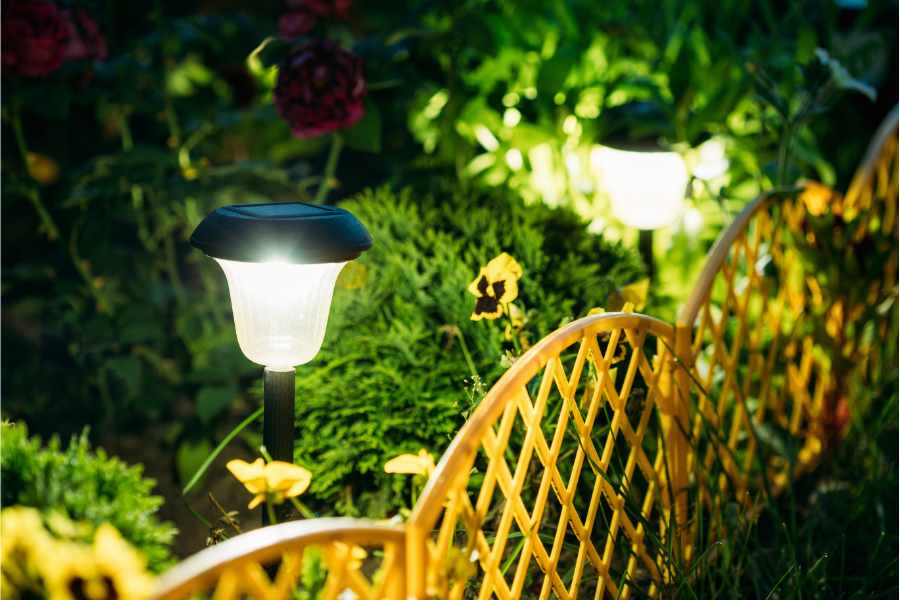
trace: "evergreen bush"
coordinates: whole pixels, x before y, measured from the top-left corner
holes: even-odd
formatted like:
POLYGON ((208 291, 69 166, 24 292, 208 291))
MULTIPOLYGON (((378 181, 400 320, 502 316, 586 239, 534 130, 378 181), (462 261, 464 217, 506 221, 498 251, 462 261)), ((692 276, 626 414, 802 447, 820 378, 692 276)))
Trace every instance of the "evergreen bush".
POLYGON ((382 517, 410 504, 407 477, 384 474, 383 464, 393 456, 425 448, 438 457, 485 392, 510 365, 511 342, 503 335, 507 321, 470 321, 475 299, 465 290, 482 266, 501 252, 509 252, 524 269, 515 303, 528 317, 523 331, 532 345, 565 322, 585 315, 592 307, 603 306, 611 292, 643 277, 642 264, 633 252, 587 231, 585 223, 570 210, 528 204, 511 194, 467 196, 458 192, 439 202, 406 190, 397 194, 386 188, 365 192, 342 205, 360 218, 375 239, 374 247, 345 269, 337 285, 326 341, 315 362, 298 370, 296 460, 314 472, 310 493, 319 511, 382 517), (466 348, 477 374, 467 364, 466 348))
POLYGON ((145 555, 150 569, 156 573, 172 562, 170 547, 176 532, 172 525, 158 520, 156 513, 163 502, 163 498, 151 494, 155 481, 142 477, 142 466, 130 466, 114 457, 107 456, 103 449, 91 450, 86 432, 72 438, 68 446, 63 449, 58 438, 53 437, 45 447, 38 437, 29 437, 25 425, 4 422, 0 439, 0 495, 3 507, 18 505, 36 508, 45 514, 60 512, 70 519, 87 522, 97 526, 105 522, 114 526, 126 540, 145 555))

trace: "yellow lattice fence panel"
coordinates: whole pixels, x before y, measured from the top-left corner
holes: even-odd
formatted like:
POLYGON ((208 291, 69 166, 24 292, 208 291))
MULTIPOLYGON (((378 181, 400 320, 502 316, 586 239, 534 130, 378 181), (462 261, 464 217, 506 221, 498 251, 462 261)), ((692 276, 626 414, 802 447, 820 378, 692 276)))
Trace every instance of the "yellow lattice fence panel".
POLYGON ((681 434, 670 425, 672 402, 672 328, 659 321, 636 314, 613 313, 585 318, 549 336, 520 359, 494 387, 445 454, 410 521, 410 587, 416 597, 465 598, 619 598, 655 596, 670 569, 667 550, 673 545, 669 524, 669 478, 676 467, 668 463, 666 432, 681 434))
POLYGON ((895 112, 877 137, 845 198, 820 186, 808 186, 796 193, 764 196, 746 208, 714 248, 693 295, 679 316, 676 337, 679 360, 679 400, 690 407, 688 485, 682 492, 689 497, 692 538, 702 544, 716 537, 725 505, 734 501, 749 509, 760 492, 776 494, 796 476, 813 468, 846 427, 849 412, 861 408, 872 387, 896 371, 897 307, 897 121, 895 112))
POLYGON ((402 527, 350 519, 314 519, 271 526, 240 535, 198 553, 165 574, 158 583, 155 600, 208 597, 217 600, 227 600, 251 597, 266 600, 281 600, 303 598, 329 600, 352 598, 363 600, 399 600, 405 597, 405 540, 402 527))
POLYGON ((898 258, 898 141, 897 110, 888 118, 877 135, 868 156, 851 184, 842 205, 844 220, 856 224, 847 233, 851 252, 867 259, 865 266, 870 267, 856 281, 866 281, 866 287, 857 289, 858 293, 849 295, 832 315, 832 323, 843 335, 845 342, 841 355, 853 365, 853 380, 848 384, 857 386, 857 390, 848 389, 849 396, 855 403, 854 408, 861 409, 865 399, 859 390, 870 389, 883 383, 886 374, 897 370, 898 308, 897 304, 898 258))

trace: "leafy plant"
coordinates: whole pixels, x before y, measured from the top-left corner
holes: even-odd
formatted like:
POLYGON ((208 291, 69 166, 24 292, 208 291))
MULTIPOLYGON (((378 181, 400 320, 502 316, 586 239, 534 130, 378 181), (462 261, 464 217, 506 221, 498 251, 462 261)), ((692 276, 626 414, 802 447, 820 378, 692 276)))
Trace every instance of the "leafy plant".
POLYGON ((439 456, 486 389, 507 369, 516 351, 499 321, 471 321, 476 299, 466 290, 482 264, 506 251, 522 266, 516 303, 523 308, 525 323, 519 337, 534 343, 566 321, 586 315, 590 308, 603 305, 611 292, 642 277, 640 261, 630 250, 588 232, 585 224, 572 211, 527 204, 512 194, 465 195, 453 192, 439 198, 418 196, 409 188, 397 194, 386 187, 364 193, 343 204, 363 221, 376 241, 374 247, 346 269, 339 280, 325 343, 316 361, 298 371, 296 460, 313 471, 310 491, 320 504, 343 513, 383 516, 407 504, 406 478, 385 474, 382 466, 393 456, 426 448, 439 456))
POLYGON ((6 422, 2 424, 0 442, 0 473, 2 505, 6 507, 18 505, 36 508, 46 514, 60 512, 70 519, 89 523, 95 527, 107 522, 114 526, 126 541, 145 554, 150 570, 159 571, 171 562, 170 547, 176 532, 172 525, 158 520, 156 514, 163 501, 161 497, 152 495, 153 481, 142 477, 142 466, 128 466, 114 457, 110 457, 101 449, 92 452, 85 433, 72 438, 68 446, 63 449, 58 438, 52 438, 45 447, 38 437, 29 437, 25 425, 6 422))

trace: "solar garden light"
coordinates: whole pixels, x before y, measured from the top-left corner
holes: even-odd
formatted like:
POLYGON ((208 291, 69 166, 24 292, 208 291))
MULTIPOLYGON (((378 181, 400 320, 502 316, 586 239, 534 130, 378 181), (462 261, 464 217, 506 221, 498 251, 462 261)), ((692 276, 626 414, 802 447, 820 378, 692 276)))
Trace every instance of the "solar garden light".
POLYGON ((216 260, 224 271, 228 284, 239 347, 248 359, 264 367, 263 441, 272 459, 293 462, 294 435, 295 367, 313 360, 322 344, 336 279, 344 265, 372 246, 372 239, 363 225, 349 212, 340 208, 295 202, 227 206, 216 209, 197 226, 190 239, 191 244, 216 260))
POLYGON ((626 225, 639 230, 639 250, 648 269, 648 275, 653 276, 653 230, 670 225, 680 216, 684 208, 684 199, 689 178, 685 162, 677 152, 661 151, 655 147, 614 148, 605 146, 597 146, 592 149, 590 158, 592 166, 600 172, 603 186, 609 194, 612 210, 617 219, 626 225))

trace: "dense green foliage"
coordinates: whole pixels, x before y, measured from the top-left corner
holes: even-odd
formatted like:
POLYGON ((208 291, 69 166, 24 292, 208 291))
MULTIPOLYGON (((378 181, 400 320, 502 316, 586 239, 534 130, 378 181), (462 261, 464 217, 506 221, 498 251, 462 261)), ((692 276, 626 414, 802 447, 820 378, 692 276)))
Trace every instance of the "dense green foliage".
POLYGON ((171 562, 170 547, 176 531, 170 524, 158 521, 156 514, 164 499, 151 494, 154 481, 142 477, 142 466, 128 466, 117 458, 107 456, 103 449, 91 450, 86 434, 72 438, 67 448, 62 448, 58 438, 54 438, 44 447, 38 437, 29 437, 25 425, 5 422, 0 439, 0 476, 2 480, 2 507, 21 505, 36 508, 46 514, 59 511, 72 520, 88 522, 96 526, 106 522, 115 526, 126 540, 144 553, 152 570, 158 571, 171 562))
POLYGON ((405 477, 383 474, 383 463, 396 455, 425 448, 439 457, 481 395, 509 366, 503 355, 515 349, 503 335, 507 319, 471 321, 475 298, 465 291, 481 266, 505 250, 520 263, 524 272, 515 304, 526 312, 525 334, 532 344, 567 320, 584 316, 591 307, 603 306, 611 292, 640 278, 643 269, 633 252, 588 232, 584 223, 569 210, 527 205, 514 196, 457 194, 434 198, 418 196, 409 190, 397 195, 384 188, 358 196, 344 204, 366 224, 377 243, 339 281, 326 339, 317 360, 298 371, 297 458, 313 471, 312 494, 343 512, 380 516, 409 503, 405 477), (468 366, 465 351, 470 354, 476 373, 468 366))

